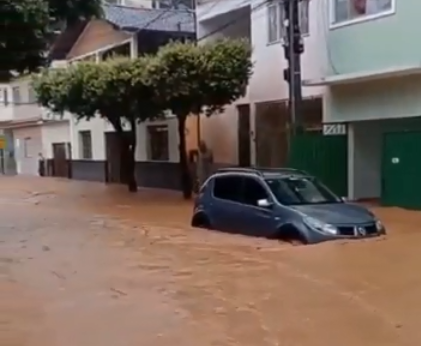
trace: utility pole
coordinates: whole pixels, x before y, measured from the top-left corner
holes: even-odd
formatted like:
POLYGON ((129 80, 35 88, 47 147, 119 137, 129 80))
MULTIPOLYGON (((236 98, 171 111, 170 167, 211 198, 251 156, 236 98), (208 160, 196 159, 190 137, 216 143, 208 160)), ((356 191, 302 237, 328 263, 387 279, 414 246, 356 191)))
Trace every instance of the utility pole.
POLYGON ((292 134, 295 134, 297 129, 300 125, 301 121, 301 112, 300 108, 302 102, 301 71, 301 55, 304 51, 304 46, 300 30, 299 9, 299 5, 302 0, 283 0, 284 21, 283 25, 284 31, 283 44, 285 57, 288 63, 288 67, 284 71, 284 79, 289 83, 289 100, 288 104, 292 129, 292 134))

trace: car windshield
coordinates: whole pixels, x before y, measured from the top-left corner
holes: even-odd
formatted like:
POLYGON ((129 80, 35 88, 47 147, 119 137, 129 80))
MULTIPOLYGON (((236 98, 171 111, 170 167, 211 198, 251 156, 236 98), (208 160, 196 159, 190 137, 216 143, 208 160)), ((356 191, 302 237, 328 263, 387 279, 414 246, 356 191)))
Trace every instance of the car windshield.
POLYGON ((333 193, 316 179, 311 177, 285 177, 287 178, 265 179, 268 185, 278 201, 284 205, 294 205, 317 204, 327 204, 340 203, 343 201, 333 193))

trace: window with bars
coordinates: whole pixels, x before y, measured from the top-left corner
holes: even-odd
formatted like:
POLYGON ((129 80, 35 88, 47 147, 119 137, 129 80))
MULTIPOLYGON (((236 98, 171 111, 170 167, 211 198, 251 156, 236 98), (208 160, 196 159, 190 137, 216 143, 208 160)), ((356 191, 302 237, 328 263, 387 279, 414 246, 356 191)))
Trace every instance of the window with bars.
POLYGON ((32 104, 37 102, 36 94, 34 89, 32 83, 28 85, 28 100, 27 100, 29 104, 32 104))
POLYGON ((169 150, 168 125, 148 125, 147 128, 147 156, 148 160, 155 161, 169 161, 169 150))
POLYGON ((367 17, 375 15, 388 14, 393 10, 394 6, 394 0, 332 0, 333 16, 333 23, 340 23, 349 21, 354 19, 367 17))
POLYGON ((13 104, 18 105, 22 103, 20 88, 18 87, 13 87, 12 90, 12 98, 13 104))
POLYGON ((7 87, 5 88, 0 88, 0 107, 1 105, 5 106, 8 106, 9 102, 9 96, 8 89, 7 87))
POLYGON ((300 31, 302 35, 309 35, 310 33, 310 14, 309 16, 310 8, 310 0, 302 0, 299 4, 299 15, 300 27, 300 31))
MULTIPOLYGON (((267 7, 268 15, 267 13, 268 21, 268 44, 275 43, 281 41, 284 35, 284 29, 285 13, 283 7, 283 1, 275 0, 269 3, 267 7)), ((310 31, 309 4, 309 0, 301 0, 299 4, 299 18, 300 30, 302 35, 308 35, 310 31)))
POLYGON ((83 131, 79 131, 79 141, 80 155, 81 159, 89 160, 93 158, 92 151, 92 138, 91 131, 87 130, 83 131))
POLYGON ((26 158, 30 158, 34 155, 32 155, 32 150, 30 150, 34 147, 30 144, 32 144, 32 138, 30 137, 25 137, 23 143, 23 149, 24 157, 26 158))

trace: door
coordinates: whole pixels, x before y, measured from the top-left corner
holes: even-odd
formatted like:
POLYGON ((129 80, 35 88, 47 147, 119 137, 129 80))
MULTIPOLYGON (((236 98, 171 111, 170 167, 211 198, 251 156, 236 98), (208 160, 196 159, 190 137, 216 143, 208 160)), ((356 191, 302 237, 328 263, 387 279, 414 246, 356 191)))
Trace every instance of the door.
POLYGON ((239 226, 244 234, 256 236, 267 236, 274 233, 276 226, 272 208, 270 207, 264 208, 258 206, 258 201, 262 199, 266 199, 270 202, 273 202, 266 188, 256 179, 249 177, 245 177, 243 183, 242 210, 238 220, 242 223, 239 226))
POLYGON ((288 166, 294 168, 303 170, 315 176, 319 179, 334 192, 340 196, 348 196, 348 142, 346 134, 332 135, 325 135, 319 132, 305 132, 296 134, 291 137, 289 157, 288 158, 288 166))
POLYGON ((250 123, 250 104, 246 104, 237 106, 238 120, 238 163, 240 167, 247 167, 251 165, 251 145, 250 130, 251 132, 250 123))
POLYGON ((210 208, 211 212, 210 218, 215 229, 227 232, 237 232, 241 229, 239 223, 240 212, 242 207, 240 203, 241 197, 242 178, 237 176, 221 176, 214 179, 213 186, 213 197, 210 208))
POLYGON ((390 206, 398 206, 411 209, 421 209, 421 153, 419 149, 421 146, 421 132, 398 132, 394 133, 388 133, 383 136, 382 180, 381 201, 383 205, 390 206))
POLYGON ((116 132, 108 132, 104 134, 105 138, 106 152, 106 165, 107 169, 106 176, 108 177, 107 182, 112 183, 122 183, 120 156, 120 146, 118 138, 116 132))
POLYGON ((53 143, 52 145, 53 157, 53 176, 58 177, 68 177, 68 167, 67 163, 66 150, 67 144, 63 142, 64 143, 53 143))

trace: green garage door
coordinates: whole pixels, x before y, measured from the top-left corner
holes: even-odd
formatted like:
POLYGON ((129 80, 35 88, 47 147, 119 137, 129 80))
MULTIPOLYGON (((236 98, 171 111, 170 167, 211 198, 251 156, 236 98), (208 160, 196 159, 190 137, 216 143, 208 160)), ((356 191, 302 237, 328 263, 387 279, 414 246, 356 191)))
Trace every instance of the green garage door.
POLYGON ((290 146, 291 144, 288 160, 288 166, 306 171, 318 178, 331 189, 340 196, 348 196, 347 182, 348 164, 348 154, 347 135, 324 135, 318 132, 299 133, 291 137, 290 146))
POLYGON ((399 133, 388 133, 384 135, 383 142, 382 181, 382 185, 381 200, 383 205, 390 206, 397 206, 412 209, 421 209, 421 132, 401 132, 399 133))

